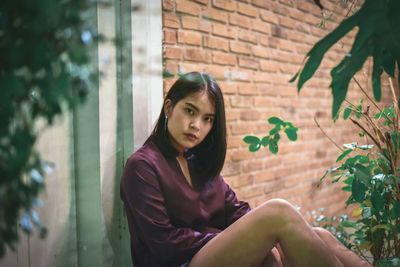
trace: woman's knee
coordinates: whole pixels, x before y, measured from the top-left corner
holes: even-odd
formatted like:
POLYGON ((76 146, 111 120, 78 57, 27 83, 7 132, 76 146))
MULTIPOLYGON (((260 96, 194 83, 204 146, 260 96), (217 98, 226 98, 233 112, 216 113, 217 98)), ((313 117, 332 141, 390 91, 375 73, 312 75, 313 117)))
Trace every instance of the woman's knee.
POLYGON ((277 199, 272 199, 265 202, 259 207, 260 209, 260 213, 268 220, 274 219, 281 222, 281 223, 290 222, 296 219, 294 218, 299 216, 299 215, 295 208, 292 204, 287 201, 283 199, 275 198, 277 199))

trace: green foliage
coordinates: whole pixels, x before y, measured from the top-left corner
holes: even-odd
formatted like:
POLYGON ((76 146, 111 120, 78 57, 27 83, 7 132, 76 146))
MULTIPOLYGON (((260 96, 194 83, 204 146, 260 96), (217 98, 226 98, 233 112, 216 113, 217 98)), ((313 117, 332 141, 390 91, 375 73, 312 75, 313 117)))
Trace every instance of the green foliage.
POLYGON ((6 245, 13 249, 18 239, 18 224, 27 234, 37 227, 43 237, 45 230, 35 209, 41 206, 38 195, 45 186, 44 175, 52 170, 52 165, 44 161, 34 147, 38 135, 37 122, 43 118, 47 125, 51 125, 57 115, 61 115, 63 110, 83 101, 90 90, 97 87, 92 85, 98 71, 90 66, 90 51, 97 38, 94 31, 84 22, 88 20, 95 2, 87 0, 47 1, 23 1, 1 0, 0 5, 0 158, 0 257, 4 256, 6 245))
POLYGON ((345 184, 342 189, 350 194, 345 204, 354 208, 353 214, 355 220, 342 222, 341 226, 352 230, 347 232, 347 244, 351 244, 351 248, 365 258, 372 254, 373 259, 368 259, 378 266, 398 266, 400 251, 400 187, 399 162, 400 158, 399 127, 399 108, 395 101, 395 105, 380 110, 374 115, 370 115, 370 107, 363 109, 362 105, 354 106, 350 104, 343 112, 343 118, 350 120, 361 129, 368 143, 372 142, 374 144, 361 145, 354 143, 344 145, 345 149, 337 159, 341 165, 327 171, 322 180, 329 174, 335 183, 341 181, 345 184), (348 110, 356 111, 350 114, 348 110))
POLYGON ((400 26, 400 1, 396 0, 384 0, 380 1, 372 0, 366 0, 361 8, 354 14, 341 22, 339 26, 325 37, 314 45, 312 49, 307 53, 307 60, 304 66, 291 80, 291 83, 298 78, 297 88, 299 92, 304 84, 312 77, 319 66, 326 52, 343 37, 357 26, 358 31, 351 50, 345 54, 342 60, 331 72, 332 81, 330 86, 333 94, 332 117, 336 116, 342 103, 346 96, 349 83, 354 75, 360 70, 369 56, 373 56, 373 65, 372 80, 374 97, 378 102, 381 98, 381 83, 380 78, 383 70, 393 78, 395 74, 395 63, 399 66, 400 62, 400 26))
POLYGON ((283 130, 286 135, 290 141, 297 141, 297 133, 298 129, 290 122, 284 121, 277 117, 270 117, 268 120, 269 123, 275 127, 269 131, 269 135, 265 136, 261 139, 255 136, 248 135, 243 138, 244 142, 249 145, 249 151, 254 152, 258 151, 262 147, 268 147, 270 152, 274 154, 278 154, 279 148, 278 143, 280 139, 280 135, 279 133, 283 130))

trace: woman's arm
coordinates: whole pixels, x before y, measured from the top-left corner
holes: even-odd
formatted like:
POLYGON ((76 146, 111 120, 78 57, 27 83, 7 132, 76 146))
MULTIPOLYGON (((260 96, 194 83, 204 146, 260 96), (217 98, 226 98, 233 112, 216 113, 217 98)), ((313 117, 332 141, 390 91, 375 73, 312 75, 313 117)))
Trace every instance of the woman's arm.
POLYGON ((161 260, 166 262, 171 261, 187 261, 204 245, 218 233, 214 231, 197 232, 190 228, 178 228, 171 224, 170 218, 166 209, 164 197, 154 169, 146 161, 128 161, 125 168, 121 183, 121 196, 124 202, 128 216, 133 222, 135 229, 133 229, 150 250, 155 255, 161 260))

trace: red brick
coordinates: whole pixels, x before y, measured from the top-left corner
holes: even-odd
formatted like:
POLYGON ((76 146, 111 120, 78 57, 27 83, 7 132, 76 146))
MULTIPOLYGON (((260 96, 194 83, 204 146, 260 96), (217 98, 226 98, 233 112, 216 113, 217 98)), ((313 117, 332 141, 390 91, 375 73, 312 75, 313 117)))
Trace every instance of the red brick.
POLYGON ((208 5, 209 1, 210 0, 192 0, 194 1, 201 4, 206 5, 208 5))
POLYGON ((247 55, 251 54, 251 46, 247 44, 236 42, 238 41, 230 41, 230 51, 233 52, 240 54, 244 54, 247 55))
POLYGON ((263 35, 261 35, 260 34, 259 39, 261 45, 273 48, 277 48, 278 46, 279 40, 276 38, 272 38, 274 37, 263 35))
POLYGON ((321 21, 321 20, 320 16, 318 17, 308 14, 307 13, 304 17, 304 22, 305 22, 309 24, 314 27, 316 27, 321 21))
POLYGON ((195 17, 187 16, 183 16, 182 19, 182 26, 184 29, 188 29, 197 30, 204 32, 210 32, 211 28, 211 25, 209 21, 204 19, 200 19, 195 17))
POLYGON ((269 58, 270 53, 268 48, 260 46, 253 46, 252 48, 253 52, 252 50, 254 56, 259 57, 265 58, 269 58))
POLYGON ((274 13, 268 10, 260 10, 260 16, 263 21, 274 24, 278 24, 279 20, 278 21, 278 16, 274 13))
MULTIPOLYGON (((213 64, 212 65, 208 65, 205 67, 205 71, 209 73, 217 80, 225 80, 226 77, 229 76, 229 71, 226 66, 222 66, 213 64)), ((220 84, 221 82, 219 81, 218 83, 220 84)))
POLYGON ((240 69, 235 69, 230 72, 230 78, 235 81, 241 81, 250 82, 253 78, 253 74, 251 71, 240 69))
POLYGON ((253 186, 240 187, 237 191, 238 196, 245 199, 249 198, 253 198, 257 196, 261 195, 264 193, 264 189, 262 186, 256 185, 251 185, 253 186))
POLYGON ((313 3, 306 1, 299 1, 297 4, 297 8, 302 11, 313 14, 317 16, 319 16, 321 15, 321 11, 317 5, 313 3))
POLYGON ((239 57, 239 66, 242 67, 256 70, 257 69, 259 68, 259 60, 257 59, 252 58, 248 57, 239 57))
POLYGON ((164 39, 164 43, 169 44, 176 44, 177 40, 176 36, 176 32, 174 31, 170 31, 164 30, 164 36, 163 34, 164 39))
POLYGON ((238 3, 238 7, 237 12, 244 15, 255 18, 256 17, 258 16, 258 12, 257 8, 254 7, 250 5, 246 4, 238 3))
POLYGON ((187 1, 188 0, 176 0, 176 11, 181 13, 195 15, 193 16, 198 16, 200 13, 201 9, 199 5, 195 3, 187 1))
MULTIPOLYGON (((226 119, 228 122, 231 121, 237 121, 239 117, 239 113, 238 110, 234 109, 226 109, 226 119)), ((229 127, 228 129, 228 135, 229 133, 229 127)))
MULTIPOLYGON (((247 173, 257 171, 262 169, 263 167, 263 163, 264 159, 253 159, 255 160, 250 160, 242 164, 242 169, 244 173, 247 173)), ((244 141, 241 140, 241 141, 243 145, 245 144, 244 141)))
POLYGON ((217 64, 224 65, 229 65, 233 66, 237 64, 236 63, 237 60, 235 55, 232 55, 227 53, 217 52, 213 52, 212 55, 212 62, 217 64))
POLYGON ((178 43, 200 46, 202 45, 202 36, 201 34, 197 32, 179 31, 178 32, 178 43))
POLYGON ((250 83, 238 83, 238 91, 240 95, 257 95, 258 93, 258 91, 255 85, 250 83))
POLYGON ((224 179, 226 179, 226 177, 239 174, 240 172, 240 163, 236 162, 226 162, 228 163, 224 164, 224 167, 222 171, 222 175, 224 176, 224 179))
POLYGON ((179 65, 179 71, 182 73, 184 73, 196 71, 201 71, 203 70, 199 65, 198 63, 192 63, 184 62, 180 62, 179 65))
POLYGON ((252 0, 252 4, 255 6, 263 8, 270 10, 271 10, 271 3, 269 3, 273 1, 267 0, 252 0))
POLYGON ((255 72, 254 79, 255 82, 267 82, 271 80, 271 78, 265 73, 259 72, 255 72))
POLYGON ((271 25, 268 23, 253 20, 252 23, 252 27, 253 31, 262 32, 260 33, 270 34, 271 32, 271 25))
POLYGON ((218 50, 220 50, 228 52, 229 50, 229 41, 225 39, 217 37, 208 36, 204 36, 203 41, 204 39, 204 46, 210 48, 218 50))
POLYGON ((232 82, 218 82, 218 85, 219 83, 221 89, 224 94, 236 94, 237 90, 237 84, 232 82))
POLYGON ((280 63, 269 60, 260 60, 260 69, 263 71, 271 72, 275 73, 279 71, 279 64, 280 63))
POLYGON ((274 37, 280 38, 287 39, 287 34, 286 29, 277 25, 272 25, 271 28, 271 35, 274 37))
POLYGON ((218 23, 213 23, 212 26, 212 33, 215 35, 225 37, 232 39, 235 39, 237 35, 237 29, 233 27, 230 27, 227 25, 222 24, 218 23))
POLYGON ((240 29, 238 32, 238 39, 242 41, 251 43, 253 44, 257 44, 258 42, 258 35, 250 31, 246 30, 244 30, 240 29))
POLYGON ((271 9, 269 10, 273 10, 275 14, 276 13, 283 16, 287 16, 289 13, 289 9, 284 6, 284 5, 274 2, 271 1, 271 9))
POLYGON ((276 104, 276 100, 274 98, 270 97, 256 97, 254 100, 254 104, 255 108, 267 108, 276 104))
POLYGON ((186 60, 199 62, 203 62, 208 63, 210 60, 210 53, 207 51, 201 50, 197 48, 189 48, 191 49, 186 49, 184 55, 184 59, 186 60))
POLYGON ((225 11, 220 10, 208 7, 204 7, 202 11, 202 17, 206 19, 223 22, 223 23, 227 23, 228 21, 228 13, 225 11))
POLYGON ((163 16, 163 23, 164 27, 171 28, 173 28, 178 29, 180 26, 179 17, 174 14, 168 13, 164 13, 163 16))
POLYGON ((228 148, 238 148, 245 144, 242 139, 244 138, 240 136, 230 136, 232 135, 228 136, 227 141, 228 148))
POLYGON ((165 63, 164 69, 173 74, 177 74, 178 72, 178 65, 175 61, 167 60, 165 63))
POLYGON ((233 152, 231 157, 232 161, 240 161, 248 159, 254 158, 254 153, 251 152, 247 149, 241 149, 233 151, 233 152))
POLYGON ((283 50, 291 52, 294 52, 296 49, 296 44, 292 42, 286 40, 280 39, 279 42, 279 47, 282 51, 283 50))
MULTIPOLYGON (((254 174, 254 176, 255 183, 260 183, 264 182, 273 181, 275 180, 277 182, 275 179, 275 175, 273 171, 271 170, 265 170, 267 171, 263 171, 257 172, 254 174)), ((271 187, 272 187, 269 183, 268 185, 271 187)), ((271 188, 272 190, 274 189, 272 188, 271 188)))
POLYGON ((173 10, 175 7, 174 1, 172 0, 164 0, 163 3, 163 10, 168 11, 173 11, 173 10))
MULTIPOLYGON (((235 188, 239 188, 244 186, 253 184, 253 175, 236 175, 228 178, 226 181, 231 187, 235 188)), ((236 162, 235 164, 237 164, 236 162)))
POLYGON ((293 19, 286 17, 281 16, 280 18, 279 16, 279 25, 280 25, 286 28, 293 29, 295 28, 296 21, 293 19))
POLYGON ((230 14, 229 17, 229 21, 231 25, 240 26, 238 27, 249 29, 251 26, 251 20, 247 17, 242 15, 236 14, 230 14))
POLYGON ((182 57, 182 50, 180 48, 170 47, 165 47, 165 58, 170 59, 181 59, 182 57))
POLYGON ((214 7, 215 7, 226 10, 231 11, 235 11, 236 9, 235 1, 231 0, 213 0, 212 2, 214 7))
POLYGON ((255 121, 260 119, 261 115, 257 110, 242 110, 240 113, 240 119, 244 121, 255 121))
POLYGON ((230 96, 229 99, 229 101, 232 107, 235 108, 248 108, 252 106, 253 104, 253 99, 248 97, 238 96, 230 96))

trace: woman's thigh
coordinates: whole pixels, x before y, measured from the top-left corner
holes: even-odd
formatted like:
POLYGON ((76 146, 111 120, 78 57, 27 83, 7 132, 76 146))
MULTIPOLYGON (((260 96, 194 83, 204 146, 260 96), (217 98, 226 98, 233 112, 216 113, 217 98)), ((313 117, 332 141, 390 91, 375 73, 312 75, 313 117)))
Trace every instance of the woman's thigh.
POLYGON ((258 267, 263 263, 266 256, 278 241, 288 262, 294 266, 305 266, 309 267, 318 266, 342 266, 332 254, 330 250, 312 229, 298 212, 287 202, 282 200, 271 200, 256 208, 247 214, 223 231, 204 246, 193 258, 189 267, 218 267, 222 266, 239 267, 258 267))
POLYGON ((209 242, 195 255, 190 264, 190 267, 218 267, 222 266, 239 267, 249 267, 254 266, 259 267, 263 262, 268 253, 274 246, 276 242, 276 237, 273 230, 265 234, 260 234, 260 229, 265 228, 273 229, 278 222, 262 220, 261 213, 254 209, 223 231, 209 242))

